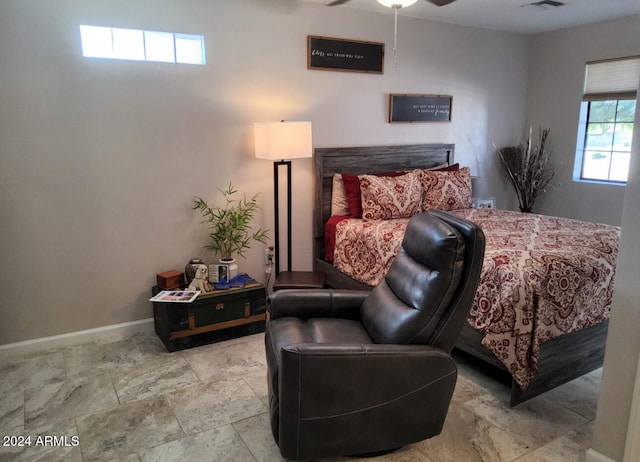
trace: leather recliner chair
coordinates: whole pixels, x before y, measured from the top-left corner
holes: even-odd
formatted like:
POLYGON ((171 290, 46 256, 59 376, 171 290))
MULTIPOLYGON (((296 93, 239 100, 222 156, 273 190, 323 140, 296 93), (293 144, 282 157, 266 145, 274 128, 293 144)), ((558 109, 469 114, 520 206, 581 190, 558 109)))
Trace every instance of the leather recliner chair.
POLYGON ((439 434, 443 426, 457 378, 457 368, 449 354, 467 317, 477 288, 484 255, 484 234, 478 226, 454 215, 433 211, 412 217, 408 225, 401 248, 382 283, 371 291, 355 291, 326 289, 284 290, 273 294, 270 307, 270 318, 265 335, 272 433, 283 457, 293 460, 303 460, 329 456, 366 454, 392 450, 439 434))

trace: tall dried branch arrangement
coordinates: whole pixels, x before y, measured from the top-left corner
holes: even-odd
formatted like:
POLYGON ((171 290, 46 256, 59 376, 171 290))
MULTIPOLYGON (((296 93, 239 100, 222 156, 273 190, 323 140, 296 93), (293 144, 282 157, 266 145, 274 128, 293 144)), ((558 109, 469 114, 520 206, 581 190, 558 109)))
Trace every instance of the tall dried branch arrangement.
POLYGON ((551 150, 548 140, 550 129, 540 129, 539 140, 537 146, 532 143, 530 130, 529 137, 524 145, 504 147, 498 150, 499 156, 518 197, 520 211, 525 212, 531 212, 534 203, 538 195, 543 192, 554 176, 554 168, 550 162, 551 150))

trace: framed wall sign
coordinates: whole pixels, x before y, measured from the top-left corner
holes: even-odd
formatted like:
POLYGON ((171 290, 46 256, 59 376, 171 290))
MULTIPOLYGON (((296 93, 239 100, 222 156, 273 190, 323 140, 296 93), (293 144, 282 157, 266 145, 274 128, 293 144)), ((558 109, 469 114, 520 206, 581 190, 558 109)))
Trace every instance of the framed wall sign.
POLYGON ((308 36, 307 45, 307 69, 342 71, 372 73, 382 74, 384 65, 384 43, 349 40, 316 36, 308 36))
POLYGON ((437 95, 391 94, 389 105, 389 122, 451 122, 452 96, 444 95, 437 95))

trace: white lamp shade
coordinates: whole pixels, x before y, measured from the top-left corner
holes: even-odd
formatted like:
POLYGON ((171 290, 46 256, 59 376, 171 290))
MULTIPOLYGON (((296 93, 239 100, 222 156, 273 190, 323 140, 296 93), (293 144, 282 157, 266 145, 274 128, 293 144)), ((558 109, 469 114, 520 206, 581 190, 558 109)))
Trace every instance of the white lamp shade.
POLYGON ((378 2, 379 3, 389 8, 398 7, 402 8, 410 6, 416 3, 418 1, 416 0, 377 0, 378 2))
POLYGON ((312 129, 311 122, 296 121, 292 122, 281 122, 254 123, 255 155, 256 158, 271 160, 301 158, 307 158, 312 156, 312 129))

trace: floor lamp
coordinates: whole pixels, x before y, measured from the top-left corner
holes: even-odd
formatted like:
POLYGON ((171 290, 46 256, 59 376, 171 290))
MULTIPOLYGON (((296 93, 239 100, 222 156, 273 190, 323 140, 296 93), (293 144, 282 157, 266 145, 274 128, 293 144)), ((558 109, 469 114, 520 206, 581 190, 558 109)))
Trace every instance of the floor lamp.
POLYGON ((312 133, 311 122, 282 122, 255 123, 255 157, 261 159, 274 160, 274 232, 275 270, 276 278, 280 273, 280 227, 279 172, 280 167, 285 165, 287 177, 287 208, 286 213, 287 235, 287 271, 292 271, 292 261, 291 250, 292 246, 291 195, 291 158, 308 158, 312 156, 312 133))

